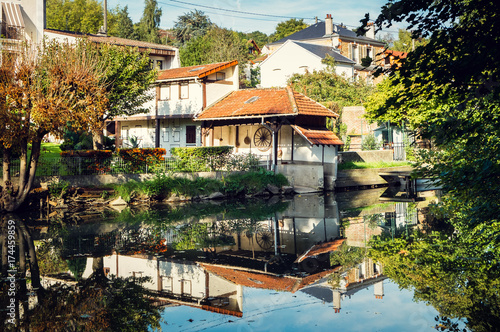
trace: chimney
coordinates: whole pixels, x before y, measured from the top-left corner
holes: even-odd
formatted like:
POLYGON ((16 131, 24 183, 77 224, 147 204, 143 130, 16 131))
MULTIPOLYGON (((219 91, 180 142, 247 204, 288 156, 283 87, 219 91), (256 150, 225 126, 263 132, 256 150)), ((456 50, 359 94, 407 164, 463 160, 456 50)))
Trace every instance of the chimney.
POLYGON ((333 33, 333 25, 332 18, 331 14, 327 14, 325 20, 325 35, 332 35, 333 33))
POLYGON ((369 22, 368 24, 367 22, 367 30, 365 34, 366 37, 370 38, 375 39, 375 27, 373 22, 369 22))
POLYGON ((97 34, 107 36, 107 0, 104 0, 103 3, 103 23, 103 27, 102 25, 97 34))

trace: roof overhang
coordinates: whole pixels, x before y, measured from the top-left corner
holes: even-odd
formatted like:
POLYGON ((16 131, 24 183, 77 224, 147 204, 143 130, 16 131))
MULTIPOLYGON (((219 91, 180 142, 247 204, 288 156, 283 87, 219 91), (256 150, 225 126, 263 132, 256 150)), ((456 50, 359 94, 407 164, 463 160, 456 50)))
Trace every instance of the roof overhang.
POLYGON ((344 143, 332 132, 328 130, 308 129, 303 128, 296 125, 291 125, 295 132, 305 139, 311 146, 316 145, 329 146, 333 146, 344 145, 344 143))

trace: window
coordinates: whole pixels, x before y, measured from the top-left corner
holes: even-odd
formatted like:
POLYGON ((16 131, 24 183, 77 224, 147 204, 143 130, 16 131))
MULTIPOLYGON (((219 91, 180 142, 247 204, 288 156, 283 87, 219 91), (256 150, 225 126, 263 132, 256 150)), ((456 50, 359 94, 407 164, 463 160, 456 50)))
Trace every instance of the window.
POLYGON ((225 73, 223 72, 220 72, 216 73, 216 79, 217 81, 224 80, 225 80, 225 73))
POLYGON ((196 144, 196 126, 186 126, 186 144, 196 144))
POLYGON ((156 68, 160 70, 164 69, 163 68, 163 61, 161 60, 156 60, 156 68))
POLYGON ((182 82, 184 83, 180 83, 179 88, 179 99, 188 99, 189 97, 189 86, 188 82, 182 82))
POLYGON ((160 100, 170 100, 170 85, 161 85, 160 90, 160 100))

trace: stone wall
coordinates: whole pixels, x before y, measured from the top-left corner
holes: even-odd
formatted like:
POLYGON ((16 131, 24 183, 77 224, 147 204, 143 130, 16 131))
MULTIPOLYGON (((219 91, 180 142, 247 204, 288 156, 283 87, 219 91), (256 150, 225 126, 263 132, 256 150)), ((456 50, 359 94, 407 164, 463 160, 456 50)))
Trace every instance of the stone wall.
POLYGON ((373 150, 371 151, 353 151, 339 152, 339 163, 350 162, 377 162, 381 161, 386 162, 393 162, 393 150, 373 150))

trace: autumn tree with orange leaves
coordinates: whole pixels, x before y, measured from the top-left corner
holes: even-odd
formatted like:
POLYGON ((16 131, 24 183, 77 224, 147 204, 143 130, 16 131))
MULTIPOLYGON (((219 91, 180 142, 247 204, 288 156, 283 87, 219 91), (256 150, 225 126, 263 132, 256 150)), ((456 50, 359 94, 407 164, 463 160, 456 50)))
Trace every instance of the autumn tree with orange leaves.
POLYGON ((22 205, 33 185, 42 141, 48 133, 60 134, 68 124, 77 129, 96 131, 102 131, 102 117, 109 104, 106 91, 107 81, 95 52, 90 51, 93 46, 84 39, 72 44, 47 41, 40 45, 25 44, 14 50, 2 50, 0 69, 0 144, 3 160, 3 180, 0 187, 0 211, 15 211, 22 205), (14 153, 20 156, 20 168, 16 184, 11 177, 11 168, 14 153))

